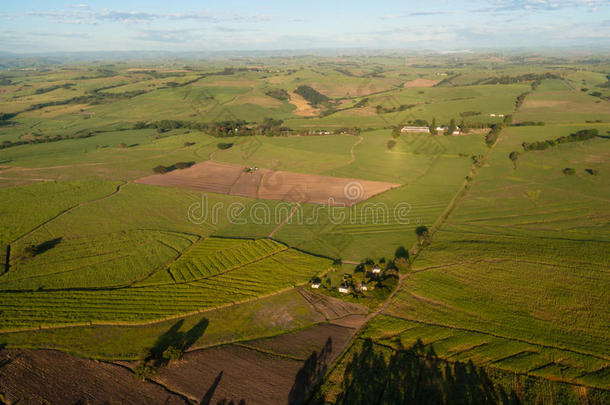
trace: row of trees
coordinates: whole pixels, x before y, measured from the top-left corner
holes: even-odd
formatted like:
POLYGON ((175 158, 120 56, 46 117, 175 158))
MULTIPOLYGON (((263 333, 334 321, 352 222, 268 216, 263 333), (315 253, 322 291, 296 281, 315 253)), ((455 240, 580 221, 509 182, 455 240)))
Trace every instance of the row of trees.
POLYGON ((270 118, 266 118, 259 124, 251 124, 244 120, 229 120, 207 123, 193 121, 177 120, 163 120, 146 123, 145 121, 136 122, 133 127, 135 129, 155 128, 160 133, 182 128, 204 131, 216 137, 239 136, 264 135, 274 136, 285 135, 293 130, 282 126, 283 121, 270 118))
POLYGON ((565 143, 575 142, 582 141, 590 139, 597 137, 599 133, 597 129, 583 129, 569 135, 550 140, 531 142, 532 143, 524 142, 523 141, 522 146, 525 151, 540 150, 544 150, 550 147, 565 143))
POLYGON ((378 105, 374 108, 376 108, 376 113, 379 114, 386 113, 399 112, 407 110, 416 107, 416 104, 400 104, 402 105, 391 107, 385 107, 381 105, 378 105))
POLYGON ((34 94, 42 94, 53 91, 54 90, 62 88, 65 89, 69 89, 76 85, 76 83, 65 83, 65 84, 49 86, 50 87, 45 87, 35 90, 34 94))
POLYGON ((169 166, 166 166, 160 165, 153 168, 153 172, 157 173, 158 174, 162 174, 170 172, 170 171, 184 169, 188 168, 195 164, 195 162, 191 161, 189 162, 178 162, 169 166))
POLYGON ((55 135, 51 136, 47 135, 41 135, 25 140, 12 141, 6 140, 0 143, 0 149, 5 149, 10 147, 28 144, 50 143, 70 139, 78 139, 91 137, 96 134, 93 132, 83 132, 72 135, 55 135))
POLYGON ((512 76, 506 75, 482 79, 475 82, 472 84, 512 84, 532 81, 539 84, 542 80, 547 79, 561 79, 561 77, 555 74, 548 72, 544 73, 529 73, 521 75, 516 76, 512 76))
POLYGON ((266 95, 279 100, 284 101, 289 100, 290 98, 289 93, 284 89, 273 89, 265 92, 266 95))

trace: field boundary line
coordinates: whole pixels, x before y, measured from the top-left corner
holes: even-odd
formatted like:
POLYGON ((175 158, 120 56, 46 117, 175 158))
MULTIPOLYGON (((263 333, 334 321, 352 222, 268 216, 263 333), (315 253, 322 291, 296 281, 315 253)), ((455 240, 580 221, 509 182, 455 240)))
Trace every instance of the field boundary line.
POLYGON ((22 235, 13 240, 10 244, 15 243, 30 235, 39 229, 43 227, 58 218, 68 213, 77 208, 104 200, 113 196, 119 193, 124 186, 130 183, 130 181, 124 181, 117 185, 114 191, 109 194, 103 196, 92 200, 81 202, 62 211, 53 217, 43 222, 22 235))
MULTIPOLYGON (((174 257, 169 259, 166 263, 151 271, 151 272, 140 279, 135 279, 125 287, 133 287, 134 284, 141 282, 164 270, 168 270, 168 267, 177 260, 185 254, 192 250, 195 245, 202 241, 202 240, 206 238, 199 235, 193 235, 198 238, 188 247, 181 251, 177 251, 177 253, 174 257)), ((177 283, 173 275, 168 271, 168 273, 176 285, 177 283)), ((171 247, 164 243, 163 244, 169 247, 171 247)), ((171 248, 175 251, 177 249, 171 248)))
POLYGON ((236 301, 230 302, 212 307, 204 308, 188 312, 172 315, 165 317, 152 320, 138 322, 120 321, 96 321, 82 322, 67 324, 45 325, 40 325, 36 327, 5 329, 0 329, 0 335, 4 334, 46 330, 49 329, 58 329, 78 327, 111 326, 119 326, 134 327, 150 325, 163 322, 170 320, 177 319, 231 307, 237 305, 246 303, 269 297, 275 296, 306 285, 308 283, 302 283, 291 286, 269 293, 236 301))
POLYGON ((286 354, 279 353, 269 350, 267 350, 247 345, 246 342, 258 340, 266 338, 262 338, 258 339, 254 339, 230 344, 244 349, 249 350, 272 356, 286 359, 301 362, 307 361, 307 358, 301 358, 293 356, 286 354))
POLYGON ((534 346, 550 349, 569 352, 574 354, 596 358, 605 361, 610 361, 610 357, 604 357, 600 355, 580 351, 568 348, 541 343, 539 343, 517 338, 504 336, 490 332, 481 331, 479 330, 456 326, 447 325, 439 323, 410 319, 393 314, 384 313, 383 315, 405 321, 417 323, 424 325, 438 327, 446 328, 454 330, 491 336, 495 338, 510 340, 534 346))
MULTIPOLYGON (((500 370, 511 374, 523 376, 532 377, 543 380, 549 381, 559 381, 566 384, 576 387, 580 387, 591 388, 601 390, 608 391, 608 388, 586 384, 569 380, 548 376, 548 377, 537 375, 533 375, 528 372, 518 371, 511 369, 501 367, 493 363, 489 363, 489 362, 479 367, 490 368, 497 370, 500 370)), ((373 341, 372 344, 379 346, 395 351, 396 349, 391 346, 377 341, 373 341)), ((441 360, 447 363, 455 364, 459 360, 451 360, 441 357, 437 357, 441 360)), ((354 340, 360 339, 361 340, 366 340, 362 337, 358 337, 354 340)), ((591 374, 589 373, 585 373, 584 375, 591 374)))
MULTIPOLYGON (((148 379, 144 380, 152 384, 156 385, 160 387, 168 393, 179 397, 187 404, 192 403, 192 400, 187 396, 179 392, 173 390, 167 387, 161 383, 153 379, 148 379)), ((131 373, 135 375, 134 371, 128 366, 117 361, 112 361, 100 360, 101 362, 125 369, 131 373)), ((55 350, 54 348, 50 350, 55 350)), ((95 360, 90 360, 93 361, 95 360)))
POLYGON ((268 238, 273 238, 273 237, 277 231, 278 232, 292 217, 296 212, 300 205, 297 201, 294 207, 293 208, 287 216, 281 223, 276 226, 268 236, 268 238))

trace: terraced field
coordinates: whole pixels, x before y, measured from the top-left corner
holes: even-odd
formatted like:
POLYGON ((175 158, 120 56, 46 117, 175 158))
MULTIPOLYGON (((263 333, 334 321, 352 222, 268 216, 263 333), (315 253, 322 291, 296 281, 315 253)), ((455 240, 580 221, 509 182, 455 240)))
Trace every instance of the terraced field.
POLYGON ((577 127, 522 128, 507 130, 489 157, 490 166, 482 168, 470 190, 434 237, 434 241, 419 254, 400 289, 382 314, 369 323, 360 338, 370 338, 379 345, 397 350, 421 342, 427 351, 432 351, 440 358, 453 362, 474 362, 487 368, 604 389, 608 387, 605 375, 610 363, 607 341, 610 278, 607 270, 609 237, 606 207, 609 200, 607 179, 589 174, 585 168, 607 171, 607 161, 590 157, 607 155, 608 141, 602 138, 558 146, 547 151, 523 153, 515 165, 507 158, 511 150, 519 150, 521 144, 574 132, 577 127), (560 169, 569 164, 578 170, 575 176, 565 176, 560 169))
POLYGON ((0 277, 0 290, 34 290, 80 288, 99 288, 123 286, 147 277, 176 257, 196 240, 196 236, 185 234, 154 231, 128 231, 124 232, 69 239, 55 238, 41 243, 42 249, 51 249, 29 258, 25 252, 21 258, 17 252, 12 255, 14 263, 7 272, 0 277))
MULTIPOLYGON (((391 56, 258 58, 146 67, 146 63, 87 64, 30 70, 0 69, 0 116, 0 346, 11 350, 0 354, 0 376, 44 367, 31 390, 11 377, 7 399, 58 402, 58 391, 43 388, 64 383, 53 364, 78 364, 90 373, 120 369, 125 376, 155 368, 147 383, 133 384, 147 399, 163 385, 173 402, 242 399, 247 402, 374 403, 418 403, 418 397, 440 404, 444 398, 483 398, 485 403, 606 404, 610 395, 609 321, 610 157, 607 61, 544 58, 531 63, 512 56, 457 54, 404 58, 391 56), (118 364, 69 361, 63 355, 21 350, 51 349, 118 364), (428 134, 425 128, 459 125, 460 135, 428 134), (401 132, 403 126, 426 127, 418 133, 401 132), (376 264, 384 270, 378 279, 368 274, 376 264), (336 288, 343 283, 354 290, 344 295, 336 288), (347 183, 357 183, 354 195, 346 193, 347 183), (307 285, 316 277, 322 278, 318 289, 307 285)), ((89 394, 74 393, 74 403, 89 394)))
POLYGON ((76 289, 44 288, 33 291, 3 291, 3 306, 2 329, 13 329, 78 324, 112 324, 141 323, 164 319, 256 298, 304 283, 313 277, 326 271, 331 265, 331 261, 289 249, 275 242, 266 240, 252 241, 238 241, 212 238, 200 243, 168 269, 159 272, 135 285, 123 288, 80 288, 76 289), (178 274, 185 276, 188 263, 194 268, 194 263, 200 266, 196 268, 215 271, 205 277, 188 273, 188 278, 178 279, 178 274), (204 256, 202 252, 211 251, 217 254, 204 256), (196 260, 199 254, 206 262, 196 260))
POLYGON ((172 281, 178 283, 194 281, 209 278, 264 259, 288 248, 287 247, 271 240, 265 239, 249 241, 213 238, 209 238, 195 246, 170 265, 166 272, 160 272, 140 283, 145 285, 172 281))

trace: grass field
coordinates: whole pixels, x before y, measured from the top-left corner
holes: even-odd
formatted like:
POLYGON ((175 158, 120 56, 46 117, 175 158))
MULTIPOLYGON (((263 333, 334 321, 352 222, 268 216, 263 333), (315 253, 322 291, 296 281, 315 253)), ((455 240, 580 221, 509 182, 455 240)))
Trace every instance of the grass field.
POLYGON ((41 348, 61 350, 92 358, 134 360, 146 349, 153 346, 158 337, 179 323, 179 331, 187 331, 204 318, 208 323, 204 334, 193 344, 193 348, 203 347, 282 334, 290 330, 298 329, 327 320, 295 290, 291 290, 257 300, 192 315, 185 317, 138 326, 118 326, 106 325, 44 329, 33 332, 16 332, 2 335, 2 342, 10 347, 41 348))
MULTIPOLYGON (((607 140, 599 139, 558 146, 547 151, 523 153, 515 167, 508 157, 510 151, 519 149, 521 142, 546 139, 574 132, 578 126, 546 126, 540 129, 516 128, 505 131, 500 142, 489 157, 489 167, 483 168, 466 196, 461 200, 453 214, 435 235, 433 243, 419 255, 402 287, 385 313, 407 321, 401 328, 396 318, 384 318, 380 330, 372 324, 373 332, 369 335, 384 340, 398 336, 407 346, 420 338, 441 357, 465 360, 544 377, 607 388, 607 382, 600 382, 599 377, 609 365, 610 357, 607 346, 609 301, 606 292, 610 285, 607 269, 609 237, 607 215, 608 191, 607 178, 587 174, 585 167, 606 171, 607 140), (576 176, 564 176, 562 168, 569 165, 577 169, 576 176)), ((608 128, 601 125, 602 134, 608 128)))
POLYGON ((103 324, 140 323, 168 318, 256 298, 306 282, 314 276, 327 270, 330 266, 330 261, 291 250, 286 250, 254 263, 244 265, 214 276, 194 281, 150 286, 135 286, 123 288, 97 289, 55 290, 48 286, 37 291, 3 291, 3 308, 2 329, 15 329, 27 327, 78 324, 103 324))
MULTIPOLYGON (((433 395, 453 395, 449 387, 462 386, 506 404, 511 394, 523 403, 604 403, 610 388, 609 324, 610 156, 607 62, 466 54, 419 56, 409 59, 382 56, 265 58, 150 66, 146 62, 58 66, 35 70, 2 69, 0 75, 0 135, 0 348, 55 349, 84 357, 109 360, 135 360, 171 332, 181 337, 205 323, 205 331, 192 342, 192 362, 245 357, 253 373, 253 359, 276 360, 294 372, 319 345, 305 342, 310 331, 342 329, 340 346, 348 349, 329 368, 312 402, 370 402, 391 403, 415 378, 404 370, 420 370, 430 381, 413 389, 433 395), (389 265, 400 245, 410 251, 410 258, 384 288, 364 294, 340 294, 335 288, 354 275, 357 264, 366 259, 389 265), (365 200, 330 181, 308 175, 391 183, 392 187, 365 200), (319 198, 342 194, 353 206, 317 204, 318 199, 281 198, 280 185, 302 193, 307 179, 316 179, 319 198), (176 170, 162 179, 184 176, 216 186, 199 191, 165 184, 147 185, 143 179, 164 170, 176 170), (472 129, 457 136, 399 132, 402 125, 445 126, 452 122, 472 129), (270 171, 293 172, 295 184, 275 184, 261 180, 270 171), (598 137, 568 143, 555 140, 583 130, 597 130, 598 137), (318 275, 329 282, 317 291, 305 286, 318 275), (486 141, 487 132, 503 123, 497 143, 486 141), (230 164, 236 180, 212 169, 230 164), (526 150, 523 143, 544 142, 544 150, 526 150), (310 91, 295 96, 298 86, 310 86, 310 91), (430 231, 421 237, 414 231, 423 225, 430 231), (383 370, 383 378, 368 369, 383 370), (191 176, 198 167, 206 173, 191 176)), ((187 360, 162 370, 160 378, 177 378, 187 360)), ((187 387, 195 400, 201 387, 187 387)))

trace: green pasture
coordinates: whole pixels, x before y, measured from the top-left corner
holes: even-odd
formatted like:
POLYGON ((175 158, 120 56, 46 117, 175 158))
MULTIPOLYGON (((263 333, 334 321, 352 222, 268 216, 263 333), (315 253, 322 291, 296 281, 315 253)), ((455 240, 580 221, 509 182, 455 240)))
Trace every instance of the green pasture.
POLYGON ((324 320, 322 316, 294 288, 284 292, 245 303, 239 304, 164 321, 160 321, 139 326, 120 326, 104 325, 71 327, 48 329, 26 332, 0 333, 0 342, 8 347, 16 347, 38 349, 55 349, 90 358, 136 360, 142 352, 154 346, 162 335, 172 328, 182 332, 186 332, 202 321, 206 326, 204 332, 194 343, 193 348, 209 346, 278 335, 294 329, 299 329, 324 320))

